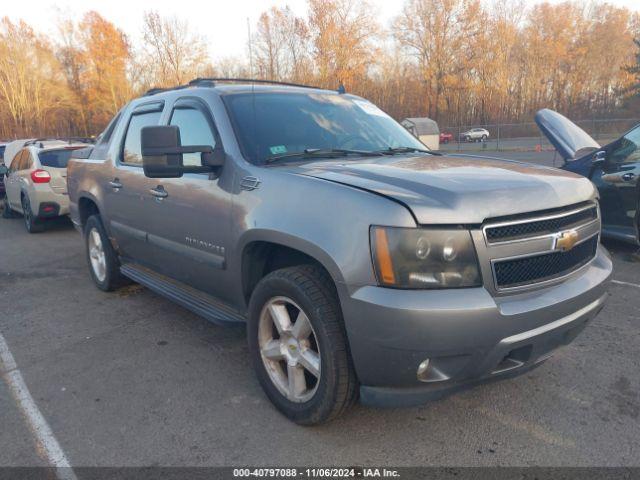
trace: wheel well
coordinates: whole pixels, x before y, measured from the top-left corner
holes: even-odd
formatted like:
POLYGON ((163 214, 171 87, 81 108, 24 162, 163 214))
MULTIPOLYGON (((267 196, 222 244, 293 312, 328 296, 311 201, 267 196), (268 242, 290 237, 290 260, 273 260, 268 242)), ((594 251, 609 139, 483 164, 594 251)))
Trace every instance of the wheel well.
POLYGON ((95 214, 100 214, 99 210, 96 204, 90 199, 85 197, 79 198, 78 208, 81 224, 83 228, 86 223, 87 219, 91 216, 95 214))
POLYGON ((314 258, 298 250, 282 245, 269 242, 256 241, 251 243, 245 247, 242 257, 242 282, 243 292, 246 302, 248 303, 254 288, 261 279, 273 271, 285 268, 299 265, 310 264, 314 265, 325 271, 330 278, 332 278, 321 263, 314 258))

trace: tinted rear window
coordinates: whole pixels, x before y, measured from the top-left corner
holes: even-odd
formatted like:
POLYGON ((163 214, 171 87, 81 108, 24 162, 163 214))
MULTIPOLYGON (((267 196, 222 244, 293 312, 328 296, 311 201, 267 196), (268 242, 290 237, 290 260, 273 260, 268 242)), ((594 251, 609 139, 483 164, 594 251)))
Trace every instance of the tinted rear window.
POLYGON ((43 167, 62 168, 66 168, 69 160, 74 149, 64 149, 60 150, 52 150, 48 151, 40 152, 38 156, 43 167))

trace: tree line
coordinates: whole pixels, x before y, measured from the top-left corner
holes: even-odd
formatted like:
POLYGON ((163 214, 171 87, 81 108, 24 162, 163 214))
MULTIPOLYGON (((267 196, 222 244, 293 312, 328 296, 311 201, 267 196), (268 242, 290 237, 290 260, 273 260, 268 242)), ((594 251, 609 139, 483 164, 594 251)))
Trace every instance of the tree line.
POLYGON ((62 19, 57 22, 57 35, 48 38, 23 21, 0 20, 0 138, 51 135, 96 135, 126 102, 150 88, 183 84, 198 76, 247 77, 303 83, 336 90, 341 83, 346 90, 368 98, 396 118, 429 116, 445 126, 530 121, 536 110, 547 106, 577 119, 637 114, 640 85, 640 15, 618 6, 573 1, 555 4, 541 3, 528 7, 522 0, 497 0, 486 6, 479 0, 404 0, 396 17, 384 26, 367 0, 307 0, 307 15, 298 17, 290 8, 273 7, 263 12, 252 29, 244 57, 210 60, 213 47, 191 29, 186 21, 152 11, 145 13, 141 23, 141 40, 135 44, 122 30, 95 11, 86 12, 79 20, 62 19))

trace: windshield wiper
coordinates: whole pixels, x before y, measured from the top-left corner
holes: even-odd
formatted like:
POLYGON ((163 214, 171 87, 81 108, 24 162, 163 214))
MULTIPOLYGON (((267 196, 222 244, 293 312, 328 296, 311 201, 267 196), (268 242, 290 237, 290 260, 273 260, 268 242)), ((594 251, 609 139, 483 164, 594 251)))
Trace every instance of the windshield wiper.
POLYGON ((432 155, 441 155, 440 153, 425 149, 418 148, 412 147, 390 147, 387 149, 375 151, 378 153, 385 155, 392 155, 406 153, 412 153, 416 152, 421 153, 426 153, 432 155))
POLYGON ((302 151, 279 154, 270 156, 265 159, 265 163, 269 164, 282 159, 298 157, 305 158, 312 158, 321 157, 336 158, 350 155, 371 156, 380 156, 384 153, 376 151, 355 150, 347 149, 339 149, 334 148, 330 149, 306 149, 302 151))

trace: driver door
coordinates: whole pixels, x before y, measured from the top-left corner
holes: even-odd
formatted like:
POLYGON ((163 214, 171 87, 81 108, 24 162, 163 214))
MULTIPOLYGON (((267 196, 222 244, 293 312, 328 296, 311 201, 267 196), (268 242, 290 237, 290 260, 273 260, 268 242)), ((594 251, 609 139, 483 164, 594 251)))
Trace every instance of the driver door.
MULTIPOLYGON (((152 201, 147 212, 149 222, 148 241, 154 248, 154 269, 189 286, 213 295, 222 300, 230 302, 234 297, 226 268, 226 255, 230 241, 231 185, 234 171, 228 166, 217 176, 206 173, 185 173, 181 178, 165 178, 151 179, 156 190, 163 192, 163 196, 152 201)), ((207 145, 213 147, 220 141, 212 114, 205 102, 195 97, 184 97, 176 100, 169 115, 168 124, 180 128, 181 145, 207 145)), ((188 166, 202 166, 200 153, 183 154, 183 165, 188 166)))
POLYGON ((595 170, 593 180, 599 187, 601 198, 600 202, 602 212, 603 226, 619 236, 638 238, 638 205, 640 197, 640 126, 638 126, 613 143, 606 147, 606 161, 603 165, 601 171, 595 170))

